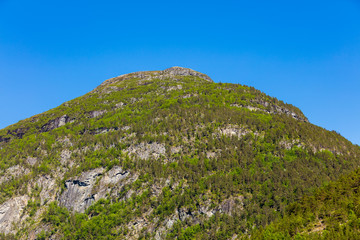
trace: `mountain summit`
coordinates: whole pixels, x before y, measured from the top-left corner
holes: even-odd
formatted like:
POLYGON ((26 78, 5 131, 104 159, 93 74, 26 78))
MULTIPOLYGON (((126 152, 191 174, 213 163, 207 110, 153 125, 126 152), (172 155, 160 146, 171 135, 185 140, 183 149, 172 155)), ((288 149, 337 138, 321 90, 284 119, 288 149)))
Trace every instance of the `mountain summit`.
POLYGON ((100 86, 104 86, 109 85, 128 79, 141 79, 143 80, 158 79, 173 78, 185 76, 195 76, 206 80, 210 82, 213 82, 211 78, 205 74, 198 72, 188 68, 179 67, 175 66, 164 70, 162 71, 143 71, 126 74, 113 78, 107 80, 100 85, 100 86))
POLYGON ((250 237, 254 229, 264 226, 284 215, 288 206, 327 182, 336 179, 358 167, 359 148, 335 132, 331 132, 310 123, 300 109, 269 96, 252 87, 227 83, 215 83, 205 74, 187 68, 174 67, 159 71, 136 72, 109 79, 90 92, 44 113, 36 115, 0 130, 0 231, 5 238, 26 239, 223 239, 250 237))

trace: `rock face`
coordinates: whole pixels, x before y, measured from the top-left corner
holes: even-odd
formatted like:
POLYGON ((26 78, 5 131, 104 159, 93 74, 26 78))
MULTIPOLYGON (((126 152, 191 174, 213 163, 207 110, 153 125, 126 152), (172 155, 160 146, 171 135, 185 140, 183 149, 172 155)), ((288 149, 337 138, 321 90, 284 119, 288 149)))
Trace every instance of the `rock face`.
POLYGON ((41 176, 36 182, 36 183, 41 189, 40 196, 39 194, 41 206, 47 202, 54 201, 55 199, 56 193, 58 189, 56 183, 55 179, 45 175, 43 176, 41 176))
POLYGON ((63 115, 63 116, 56 118, 53 120, 51 120, 43 126, 42 125, 41 131, 43 132, 47 132, 59 127, 60 127, 64 125, 70 121, 70 119, 67 115, 63 115))
POLYGON ((271 104, 268 102, 256 99, 256 100, 252 101, 263 106, 267 108, 268 109, 264 111, 271 114, 285 114, 292 117, 297 120, 301 121, 308 122, 308 119, 304 116, 300 116, 286 108, 273 104, 271 104))
POLYGON ((126 178, 130 173, 127 171, 123 171, 121 167, 115 166, 109 171, 105 173, 105 169, 101 168, 95 169, 84 173, 79 177, 75 179, 66 180, 65 185, 66 189, 61 195, 59 199, 60 205, 65 207, 69 210, 77 212, 83 212, 94 202, 100 199, 105 197, 108 192, 110 192, 111 188, 122 180, 126 178))
POLYGON ((208 76, 204 74, 193 70, 188 68, 178 67, 173 67, 166 69, 161 72, 161 73, 165 75, 176 76, 174 75, 183 76, 196 76, 202 78, 211 82, 212 82, 212 79, 208 76))
POLYGON ((100 116, 106 113, 108 111, 104 110, 99 110, 97 111, 93 111, 89 113, 90 118, 95 118, 100 116))
POLYGON ((251 106, 245 106, 237 104, 230 104, 230 106, 235 107, 241 107, 249 109, 251 111, 260 111, 265 112, 269 114, 285 114, 292 117, 297 120, 305 122, 308 122, 308 119, 306 117, 300 116, 294 112, 290 111, 289 109, 278 106, 273 104, 274 105, 270 105, 268 102, 260 101, 254 101, 254 103, 260 104, 267 108, 265 109, 263 109, 251 106))
POLYGON ((94 194, 92 194, 92 189, 95 184, 97 177, 101 176, 104 170, 105 169, 96 169, 88 172, 84 172, 79 178, 65 181, 65 185, 66 189, 62 195, 60 196, 59 203, 63 206, 70 210, 78 212, 84 212, 86 208, 90 206, 93 201, 95 201, 94 194))
POLYGON ((13 233, 13 223, 15 223, 19 222, 22 216, 22 213, 27 204, 28 200, 28 196, 20 196, 9 200, 4 203, 0 206, 0 232, 6 234, 13 233))
POLYGON ((242 196, 238 196, 236 197, 232 197, 223 201, 220 205, 218 211, 222 213, 225 213, 231 216, 233 211, 237 210, 241 210, 243 209, 243 205, 244 197, 242 196))
POLYGON ((165 154, 166 151, 165 146, 164 144, 160 144, 155 142, 153 143, 146 143, 142 142, 142 143, 132 146, 129 147, 127 151, 128 151, 129 154, 136 155, 140 158, 143 159, 148 159, 152 157, 156 159, 165 154))
MULTIPOLYGON (((220 133, 222 135, 232 136, 236 136, 236 137, 240 138, 249 133, 250 131, 241 127, 242 126, 232 125, 228 125, 218 129, 218 133, 220 133)), ((214 135, 216 135, 215 133, 214 135)))
POLYGON ((127 177, 130 173, 127 171, 123 171, 121 167, 117 166, 114 167, 104 175, 100 181, 100 185, 102 186, 103 185, 105 186, 111 184, 116 184, 120 181, 127 177))

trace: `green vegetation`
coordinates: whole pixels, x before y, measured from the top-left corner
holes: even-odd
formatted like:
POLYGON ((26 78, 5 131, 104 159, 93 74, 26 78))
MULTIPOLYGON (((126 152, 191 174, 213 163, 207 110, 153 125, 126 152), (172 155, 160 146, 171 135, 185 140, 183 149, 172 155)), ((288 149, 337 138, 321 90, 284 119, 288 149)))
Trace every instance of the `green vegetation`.
MULTIPOLYGON (((315 189, 357 168, 360 149, 335 132, 330 132, 275 109, 285 109, 306 120, 300 109, 268 96, 254 88, 235 84, 212 83, 195 76, 180 76, 174 78, 144 80, 137 78, 124 79, 120 81, 102 85, 93 91, 47 112, 19 122, 0 131, 0 139, 9 139, 0 143, 0 168, 4 177, 9 168, 22 169, 0 184, 0 203, 4 202, 13 197, 27 194, 30 198, 25 211, 29 216, 28 222, 34 221, 40 226, 50 226, 38 235, 38 239, 45 239, 52 235, 64 239, 125 239, 131 236, 152 240, 160 227, 167 225, 161 238, 175 239, 228 239, 236 235, 240 237, 250 235, 255 238, 272 239, 309 236, 303 233, 320 219, 325 222, 329 233, 342 231, 356 233, 359 220, 354 220, 358 215, 356 201, 346 211, 335 204, 328 206, 336 211, 329 216, 325 214, 326 210, 314 211, 313 207, 325 199, 320 196, 326 190, 330 194, 333 183, 317 192, 314 197, 301 197, 312 194, 315 189), (138 177, 134 182, 127 182, 117 194, 110 195, 94 203, 83 213, 74 213, 59 205, 57 201, 43 203, 39 200, 41 189, 32 187, 40 176, 55 178, 59 191, 65 191, 64 183, 86 171, 102 167, 108 171, 116 165, 138 177), (144 158, 129 152, 129 148, 142 144, 163 144, 166 153, 144 158), (66 115, 68 121, 61 126, 50 128, 55 120, 66 115), (339 218, 348 220, 345 225, 338 226, 334 222, 339 218), (148 224, 136 231, 136 226, 142 220, 148 224), (71 154, 70 161, 62 156, 67 149, 71 154), (302 205, 307 198, 312 198, 313 205, 302 205), (231 199, 236 196, 242 200, 229 204, 231 199), (40 208, 44 210, 42 214, 37 214, 40 208), (33 164, 28 158, 37 159, 33 164)), ((24 224, 16 237, 25 236, 33 228, 24 224)), ((330 235, 335 236, 356 236, 352 235, 330 235)), ((341 198, 347 195, 337 194, 341 198)))
POLYGON ((360 239, 360 168, 350 174, 317 190, 313 195, 304 196, 300 201, 289 204, 286 212, 282 219, 256 231, 251 235, 252 239, 360 239))

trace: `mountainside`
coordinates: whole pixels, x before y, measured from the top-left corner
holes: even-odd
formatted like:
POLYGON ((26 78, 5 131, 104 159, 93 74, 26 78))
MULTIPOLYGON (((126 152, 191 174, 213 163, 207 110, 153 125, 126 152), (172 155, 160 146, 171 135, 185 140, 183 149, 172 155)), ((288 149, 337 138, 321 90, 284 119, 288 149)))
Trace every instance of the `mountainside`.
POLYGON ((359 167, 360 149, 337 133, 311 124, 299 109, 269 96, 253 88, 237 84, 215 83, 206 75, 186 68, 175 67, 160 71, 138 72, 109 79, 89 93, 46 112, 21 121, 0 131, 0 231, 7 238, 40 239, 232 239, 263 234, 259 228, 285 217, 293 204, 323 185, 353 171, 359 167))
POLYGON ((332 239, 336 240, 341 239, 360 239, 360 168, 351 173, 341 178, 337 181, 318 189, 313 195, 305 196, 299 201, 291 204, 287 207, 287 211, 281 219, 263 228, 261 228, 253 232, 251 239, 289 239, 293 238, 300 239, 320 239, 327 240, 332 239))

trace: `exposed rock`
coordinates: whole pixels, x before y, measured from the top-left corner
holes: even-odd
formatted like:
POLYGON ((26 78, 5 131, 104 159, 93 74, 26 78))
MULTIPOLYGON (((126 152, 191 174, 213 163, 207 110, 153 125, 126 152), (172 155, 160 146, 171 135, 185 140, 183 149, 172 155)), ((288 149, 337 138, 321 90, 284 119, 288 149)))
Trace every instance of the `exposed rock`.
POLYGON ((95 118, 100 116, 106 113, 108 111, 104 110, 96 110, 98 111, 93 111, 89 112, 89 117, 91 118, 95 118))
POLYGON ((269 113, 269 112, 263 109, 257 108, 258 107, 249 106, 245 106, 237 104, 230 104, 231 107, 246 108, 250 110, 251 111, 261 111, 269 113))
POLYGON ((265 101, 258 99, 253 100, 253 102, 263 106, 267 109, 266 112, 273 114, 285 114, 292 117, 297 120, 301 121, 308 122, 308 119, 304 116, 300 116, 297 114, 284 107, 281 107, 275 104, 271 104, 265 101))
MULTIPOLYGON (((222 127, 218 128, 217 135, 218 135, 235 136, 239 138, 240 138, 245 135, 251 132, 251 131, 248 130, 241 127, 237 125, 229 125, 222 127)), ((217 134, 215 133, 214 133, 215 135, 217 134)))
POLYGON ((176 86, 172 86, 167 89, 167 91, 180 90, 182 89, 182 85, 178 85, 176 86))
POLYGON ((171 154, 175 154, 181 152, 182 151, 182 147, 180 146, 171 146, 170 150, 171 154))
POLYGON ((193 216, 192 212, 188 209, 184 208, 179 208, 175 211, 177 211, 178 219, 181 221, 183 221, 189 217, 193 217, 193 216))
POLYGON ((195 93, 196 94, 187 94, 183 96, 181 97, 185 99, 188 98, 192 97, 196 97, 199 95, 195 93))
POLYGON ((121 167, 117 166, 115 166, 105 174, 100 181, 100 185, 103 185, 116 184, 120 181, 127 177, 130 173, 129 172, 125 170, 125 172, 121 167))
POLYGON ((244 106, 240 104, 238 104, 234 103, 229 105, 233 107, 245 108, 249 109, 251 111, 261 111, 270 114, 285 114, 292 117, 297 120, 301 121, 308 122, 308 119, 305 117, 300 116, 286 108, 273 104, 271 104, 265 101, 257 99, 256 99, 251 102, 253 102, 257 104, 259 104, 265 107, 267 109, 263 109, 253 106, 244 106))
POLYGON ((130 97, 130 103, 133 104, 142 100, 142 98, 136 98, 132 97, 131 99, 130 97))
POLYGON ((142 159, 148 159, 152 157, 156 159, 158 159, 161 155, 165 155, 166 150, 164 144, 160 144, 155 142, 153 143, 146 143, 142 142, 142 143, 135 145, 130 146, 127 150, 128 153, 132 155, 135 155, 142 159))
POLYGON ((61 151, 60 156, 60 162, 64 165, 69 162, 72 152, 68 149, 65 149, 61 151))
POLYGON ((24 168, 24 167, 20 165, 16 165, 11 167, 6 170, 6 174, 4 176, 0 177, 0 183, 3 183, 8 181, 14 178, 30 173, 30 170, 28 168, 24 168))
POLYGON ((216 152, 208 151, 206 153, 206 157, 210 159, 211 158, 216 158, 217 154, 216 152))
POLYGON ((130 129, 132 127, 128 126, 125 126, 121 128, 121 130, 126 131, 130 129))
POLYGON ((47 132, 59 127, 63 126, 67 123, 70 122, 70 118, 66 115, 61 116, 53 120, 51 120, 47 123, 41 127, 41 132, 47 132))
POLYGON ((21 196, 10 199, 4 203, 0 205, 0 232, 3 233, 7 234, 11 233, 15 233, 14 229, 13 228, 13 224, 19 223, 21 220, 23 211, 26 206, 29 199, 28 196, 24 195, 22 196, 21 196))
POLYGON ((93 201, 95 201, 94 196, 92 193, 92 189, 96 182, 97 177, 99 177, 104 172, 104 168, 94 169, 94 170, 82 173, 82 174, 79 178, 71 180, 66 180, 65 185, 66 189, 60 197, 59 200, 60 205, 65 207, 70 210, 78 212, 84 212, 86 208, 90 206, 93 201))
POLYGON ((287 150, 289 150, 293 147, 295 146, 299 147, 304 148, 304 145, 300 142, 299 141, 299 140, 294 139, 290 141, 291 140, 285 140, 285 139, 281 141, 280 140, 279 145, 287 150))
POLYGON ((38 161, 36 157, 27 157, 26 162, 27 163, 32 166, 34 166, 37 162, 38 161))
POLYGON ((139 81, 138 85, 143 86, 145 86, 153 83, 154 82, 148 81, 139 81))
POLYGON ((102 96, 99 96, 99 98, 103 98, 103 96, 104 95, 109 94, 113 92, 115 92, 120 91, 125 89, 126 87, 110 86, 108 86, 108 87, 101 90, 100 92, 102 95, 102 96))
MULTIPOLYGON (((106 197, 106 193, 110 193, 113 187, 120 188, 128 182, 123 182, 123 184, 118 184, 123 180, 129 177, 130 173, 128 171, 124 171, 121 167, 115 165, 112 169, 105 173, 105 169, 101 168, 95 169, 91 171, 85 172, 78 178, 65 181, 66 190, 62 194, 59 199, 60 205, 64 206, 70 210, 78 212, 83 212, 94 202, 102 198, 106 197)), ((134 178, 129 178, 130 183, 131 182, 136 180, 137 176, 132 177, 134 178)))
POLYGON ((161 74, 165 75, 176 76, 196 76, 204 79, 210 82, 213 82, 211 78, 208 76, 204 74, 193 70, 188 68, 178 67, 172 67, 161 71, 161 74))
POLYGON ((143 71, 126 74, 113 78, 107 80, 100 85, 95 91, 99 88, 103 87, 108 85, 109 87, 107 87, 105 91, 114 91, 109 89, 115 86, 109 86, 115 83, 123 81, 129 79, 140 79, 142 83, 143 82, 147 80, 150 80, 155 78, 162 79, 172 78, 173 79, 177 77, 175 76, 195 76, 203 79, 209 82, 213 82, 211 78, 205 74, 198 72, 188 68, 178 67, 173 67, 160 71, 143 71))
POLYGON ((236 197, 230 197, 230 198, 223 201, 219 206, 218 210, 220 213, 224 213, 227 214, 231 216, 233 211, 238 210, 242 210, 243 208, 243 203, 244 197, 242 196, 238 196, 236 197))
POLYGON ((154 239, 157 240, 161 240, 165 239, 166 235, 166 234, 165 230, 166 231, 165 227, 160 227, 156 232, 154 239))
POLYGON ((56 194, 57 190, 57 187, 55 179, 50 177, 51 176, 41 176, 36 182, 36 183, 41 189, 40 195, 40 199, 41 205, 45 204, 47 202, 54 201, 55 199, 56 194))
POLYGON ((114 107, 119 108, 123 108, 121 107, 125 106, 127 105, 122 102, 120 102, 114 105, 116 106, 114 107))
POLYGON ((127 239, 137 239, 139 238, 139 234, 143 228, 147 226, 149 223, 145 217, 141 217, 129 222, 128 227, 131 231, 131 235, 133 235, 129 238, 127 239))
POLYGON ((286 108, 278 107, 280 106, 275 105, 275 109, 271 111, 270 112, 270 113, 285 114, 292 117, 297 120, 301 121, 308 122, 308 119, 302 117, 291 111, 286 108))
POLYGON ((211 209, 211 207, 210 209, 211 203, 208 199, 208 201, 203 204, 202 204, 198 206, 197 205, 198 211, 198 212, 200 215, 204 215, 209 218, 210 217, 214 215, 215 214, 217 210, 215 209, 211 209))
POLYGON ((68 137, 64 136, 66 137, 57 139, 57 142, 62 144, 64 146, 69 147, 73 146, 73 144, 68 137))

